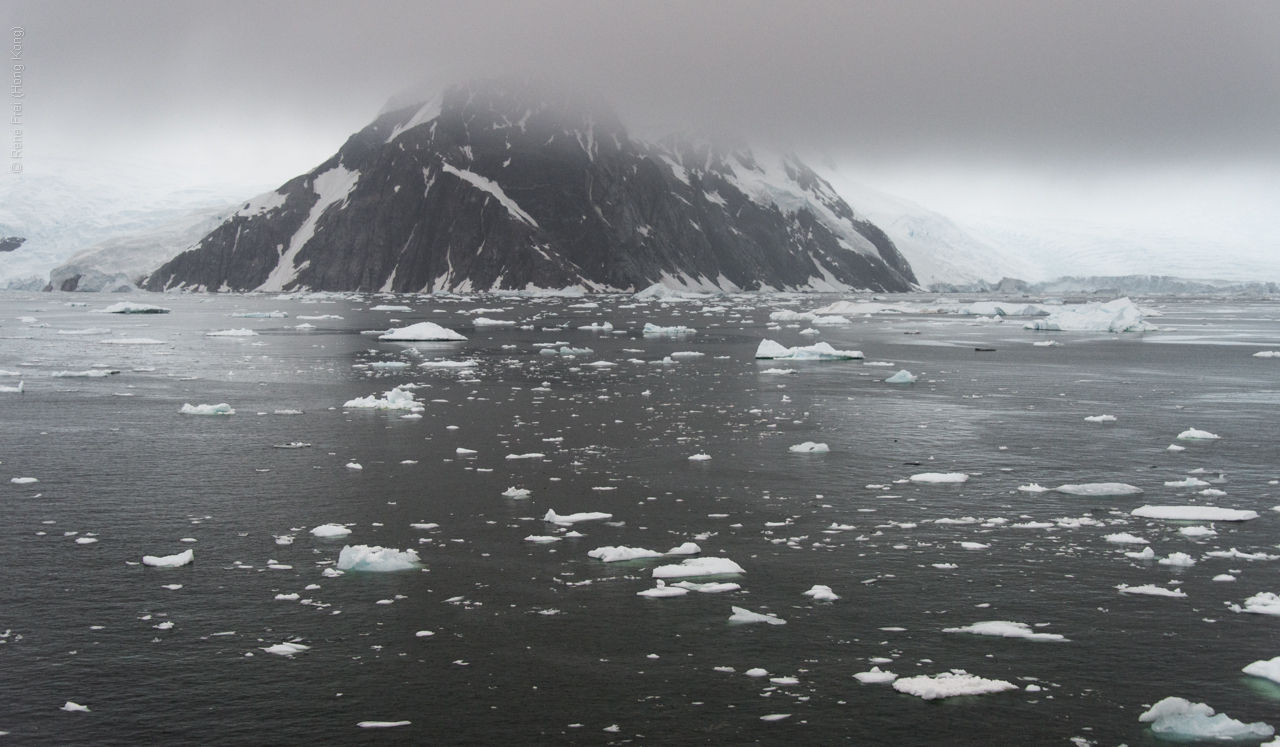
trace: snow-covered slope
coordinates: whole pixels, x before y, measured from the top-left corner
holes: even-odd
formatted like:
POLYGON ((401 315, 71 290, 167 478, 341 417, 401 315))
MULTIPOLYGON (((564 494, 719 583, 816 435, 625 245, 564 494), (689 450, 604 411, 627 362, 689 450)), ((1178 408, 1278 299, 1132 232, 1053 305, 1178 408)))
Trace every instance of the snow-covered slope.
POLYGON ((133 288, 154 270, 182 252, 195 246, 200 240, 234 213, 241 205, 199 209, 152 229, 106 240, 80 251, 49 272, 49 283, 53 289, 67 291, 111 291, 133 288))
POLYGON ((857 216, 880 227, 909 262, 920 284, 925 287, 935 284, 966 285, 981 281, 994 283, 1005 277, 1040 279, 1040 269, 1036 262, 1016 245, 986 239, 962 227, 948 217, 905 199, 885 193, 851 179, 834 170, 824 169, 819 172, 853 208, 857 216))
POLYGON ((181 170, 132 164, 98 163, 42 157, 28 162, 26 172, 0 179, 0 236, 27 238, 17 249, 0 255, 0 288, 12 279, 36 276, 45 279, 50 270, 77 252, 108 239, 148 231, 171 221, 182 219, 195 209, 219 207, 262 191, 264 185, 250 184, 211 183, 181 170))

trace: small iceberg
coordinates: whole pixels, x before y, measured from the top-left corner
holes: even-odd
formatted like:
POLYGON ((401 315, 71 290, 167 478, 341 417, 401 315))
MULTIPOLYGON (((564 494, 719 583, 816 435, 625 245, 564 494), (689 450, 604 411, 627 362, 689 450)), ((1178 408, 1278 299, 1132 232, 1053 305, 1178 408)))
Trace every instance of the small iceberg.
POLYGON ((980 695, 1018 689, 1016 685, 1003 680, 987 679, 969 674, 965 670, 957 669, 932 676, 924 675, 898 679, 892 683, 895 690, 927 700, 969 695, 980 695))
POLYGON ((661 598, 679 596, 689 593, 688 589, 666 586, 665 581, 658 579, 656 582, 656 587, 638 592, 637 595, 654 598, 661 598))
POLYGON ((816 601, 834 601, 841 598, 833 592, 830 586, 822 585, 815 585, 808 590, 802 593, 807 596, 811 596, 816 601))
POLYGON ((571 525, 578 522, 588 521, 607 520, 612 518, 612 514, 600 512, 583 512, 566 515, 558 515, 554 511, 549 509, 543 517, 543 521, 560 525, 571 525))
POLYGON ((131 303, 129 302, 120 302, 102 309, 101 313, 124 314, 159 314, 170 313, 172 309, 152 305, 131 303))
POLYGON ((1157 561, 1161 565, 1180 567, 1188 567, 1193 566, 1197 563, 1191 556, 1185 553, 1175 552, 1157 561))
POLYGON ((688 461, 708 461, 712 459, 710 455, 699 453, 700 454, 695 454, 688 457, 688 461))
POLYGON ((729 618, 729 622, 738 623, 758 623, 762 622, 772 625, 785 625, 786 621, 773 614, 764 614, 753 612, 741 607, 734 606, 732 609, 732 614, 729 618))
POLYGON ((612 562, 618 562, 648 558, 663 557, 663 553, 641 548, 634 548, 623 546, 603 546, 587 552, 588 557, 595 558, 607 563, 612 562))
POLYGON ((1105 535, 1103 539, 1108 542, 1124 544, 1148 544, 1149 540, 1127 533, 1119 533, 1115 534, 1105 535))
POLYGON ((1157 506, 1145 505, 1130 512, 1132 516, 1157 519, 1184 521, 1246 521, 1258 518, 1257 512, 1250 510, 1240 510, 1206 506, 1157 506))
POLYGON ((258 332, 245 328, 239 329, 229 329, 209 332, 204 335, 207 337, 239 337, 258 336, 258 332))
POLYGON ((510 487, 500 495, 508 498, 517 499, 523 499, 528 498, 531 494, 531 490, 513 487, 510 487))
POLYGON ((315 527, 309 531, 314 536, 320 538, 325 538, 344 537, 351 534, 352 530, 343 525, 330 523, 315 527))
POLYGON ((1269 592, 1260 592, 1245 600, 1243 607, 1234 605, 1230 606, 1232 611, 1275 616, 1280 616, 1280 595, 1269 592))
POLYGON ((1194 428, 1190 428, 1180 433, 1176 438, 1180 440, 1219 440, 1220 436, 1207 431, 1199 430, 1194 428))
POLYGON ((194 555, 193 550, 190 549, 174 555, 164 556, 143 556, 142 561, 144 565, 155 567, 165 568, 178 567, 192 563, 194 559, 194 555))
POLYGON ((464 341, 468 338, 456 332, 431 322, 421 322, 406 327, 389 329, 386 333, 379 336, 379 340, 392 341, 464 341))
POLYGON ((680 565, 665 565, 654 568, 651 575, 655 578, 678 578, 736 574, 746 573, 744 569, 736 563, 726 558, 713 557, 685 559, 680 565))
POLYGON ((1246 666, 1242 670, 1243 673, 1253 676, 1268 679, 1280 684, 1280 657, 1276 657, 1270 660, 1262 660, 1256 661, 1246 666))
POLYGON ((1179 598, 1186 598, 1187 595, 1179 589, 1169 589, 1151 584, 1147 584, 1135 587, 1131 587, 1125 584, 1120 584, 1115 587, 1121 594, 1133 594, 1179 598))
POLYGON ((343 404, 343 408, 385 410, 419 410, 424 409, 422 404, 415 400, 415 396, 412 392, 397 387, 385 392, 383 397, 379 398, 374 395, 370 395, 366 397, 349 400, 343 404))
POLYGON ((904 369, 899 371, 891 376, 885 379, 883 383, 896 384, 906 384, 915 383, 918 377, 912 374, 908 371, 904 369))
POLYGON ((957 484, 967 482, 969 476, 965 473, 922 473, 913 475, 909 478, 911 482, 929 484, 957 484))
POLYGON ((198 415, 234 415, 235 411, 229 404, 225 403, 214 405, 203 404, 194 406, 188 403, 183 405, 180 411, 181 414, 198 415))
POLYGON ((403 551, 377 546, 357 545, 355 546, 344 546, 340 553, 337 568, 343 571, 360 571, 383 572, 406 570, 414 568, 421 560, 413 549, 403 551))
POLYGON ((285 312, 276 310, 268 312, 244 312, 229 314, 234 318, 253 318, 257 319, 278 318, 287 318, 290 316, 285 312))
POLYGON ((1179 697, 1166 697, 1139 716, 1139 722, 1151 724, 1151 729, 1157 736, 1179 741, 1221 740, 1256 740, 1272 736, 1275 732, 1274 728, 1263 722, 1247 724, 1230 718, 1225 714, 1216 714, 1213 708, 1203 703, 1192 703, 1179 697))
POLYGON ((985 636, 1016 638, 1039 641, 1053 641, 1064 642, 1068 640, 1063 635, 1047 633, 1038 633, 1033 631, 1030 626, 1024 623, 1004 621, 986 621, 974 623, 968 626, 942 629, 944 633, 966 633, 985 636))
POLYGON ((822 342, 813 345, 788 348, 772 340, 762 340, 754 356, 758 359, 793 360, 849 360, 864 359, 862 351, 842 351, 832 348, 828 343, 822 342))
POLYGON ((1118 419, 1114 415, 1104 414, 1103 415, 1093 416, 1087 416, 1083 419, 1087 422, 1095 423, 1114 422, 1118 419))
POLYGON ((294 642, 283 642, 268 647, 260 648, 265 652, 276 655, 289 657, 307 650, 311 647, 309 646, 294 642))
POLYGON ((854 674, 853 677, 863 684, 886 684, 891 683, 898 678, 898 675, 890 671, 881 671, 878 666, 873 666, 871 670, 854 674))
POLYGON ((1077 307, 1065 308, 1044 318, 1025 323, 1024 329, 1033 330, 1058 331, 1113 332, 1112 333, 1154 331, 1159 328, 1143 320, 1145 315, 1151 313, 1138 307, 1128 298, 1123 298, 1104 303, 1090 302, 1077 307))
POLYGON ((673 586, 703 593, 720 593, 738 590, 742 588, 739 584, 730 582, 713 582, 699 583, 688 581, 682 581, 672 584, 673 586))
POLYGON ((643 336, 648 337, 682 337, 696 334, 696 330, 692 328, 681 326, 662 327, 650 323, 646 323, 643 329, 643 336))
POLYGON ((1088 497, 1103 497, 1137 495, 1144 492, 1141 488, 1123 483, 1088 483, 1084 484, 1072 484, 1062 485, 1054 489, 1058 492, 1072 495, 1088 497))

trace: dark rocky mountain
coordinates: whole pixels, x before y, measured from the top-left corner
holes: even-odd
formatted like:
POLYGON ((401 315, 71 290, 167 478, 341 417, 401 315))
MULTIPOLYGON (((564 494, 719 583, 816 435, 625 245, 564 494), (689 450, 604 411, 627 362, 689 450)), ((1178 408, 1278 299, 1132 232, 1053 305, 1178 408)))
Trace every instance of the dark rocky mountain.
POLYGON ((431 291, 582 287, 586 290, 634 290, 656 283, 704 289, 838 289, 909 290, 916 282, 910 266, 881 229, 859 218, 825 181, 794 157, 757 158, 747 148, 723 148, 675 137, 655 144, 632 139, 608 107, 522 82, 489 81, 450 88, 429 102, 383 113, 316 169, 250 201, 190 250, 172 259, 148 277, 148 289, 431 291))

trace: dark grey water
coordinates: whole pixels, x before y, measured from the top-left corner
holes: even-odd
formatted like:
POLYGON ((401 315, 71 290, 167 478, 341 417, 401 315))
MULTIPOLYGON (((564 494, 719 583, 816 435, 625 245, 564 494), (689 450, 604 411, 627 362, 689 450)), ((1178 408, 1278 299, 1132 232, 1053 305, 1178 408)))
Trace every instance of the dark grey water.
POLYGON ((1206 702, 1236 719, 1280 724, 1280 686, 1239 673, 1247 663, 1280 655, 1280 618, 1229 611, 1258 592, 1280 592, 1279 561, 1205 557, 1212 550, 1277 553, 1279 360, 1251 356, 1280 345, 1275 304, 1166 302, 1158 324, 1178 331, 1129 335, 1025 332, 1018 323, 923 315, 861 317, 808 338, 795 327, 766 329, 770 310, 813 308, 835 299, 753 298, 636 306, 630 298, 569 299, 439 298, 287 300, 230 296, 147 299, 174 308, 167 316, 105 316, 64 302, 119 300, 64 294, 0 294, 0 369, 19 372, 26 393, 0 393, 0 582, 0 732, 22 745, 607 744, 799 744, 939 745, 1155 743, 1136 716, 1166 695, 1206 702), (738 592, 641 598, 660 559, 606 564, 586 556, 596 546, 624 545, 662 551, 688 541, 744 567, 738 592), (932 702, 853 679, 876 659, 903 677, 957 670, 1016 683, 1021 690, 932 702), (1177 532, 1184 524, 1130 517, 1145 503, 1251 508, 1262 516, 1194 539, 1177 532), (423 563, 412 571, 322 576, 346 543, 417 550, 423 563), (755 362, 755 346, 766 336, 791 346, 820 340, 895 364, 755 362), (358 331, 433 320, 469 336, 464 343, 382 343, 358 331), (341 408, 344 401, 414 382, 424 416, 341 408), (1103 499, 1018 491, 1019 485, 1122 481, 1145 489, 1143 496, 1103 499), (1070 641, 1044 642, 941 632, 987 619, 1028 623, 1070 641), (1121 531, 1148 539, 1158 558, 1183 551, 1199 561, 1186 569, 1130 558, 1103 536, 1121 531), (577 538, 540 519, 548 511, 608 511, 613 521, 576 523, 577 538), (192 550, 196 562, 173 570, 139 566, 140 557, 192 550), (645 322, 696 327, 687 340, 643 339, 645 322), (729 624, 732 606, 779 615, 787 625, 729 624), (899 482, 918 472, 967 472, 962 486, 899 482), (1222 497, 1164 485, 1198 469, 1222 497), (229 418, 180 415, 181 405, 227 403, 237 411, 229 418), (1121 595, 1117 584, 1171 586, 1186 598, 1121 595), (1223 436, 1169 453, 1178 433, 1194 426, 1223 436), (321 540, 306 530, 329 521, 352 525, 348 539, 321 540), (573 359, 538 354, 537 342, 594 349, 573 359), (889 386, 880 380, 902 367, 922 376, 914 386, 889 386), (101 378, 52 378, 96 364, 121 373, 101 378), (421 369, 420 360, 476 360, 474 369, 421 369), (814 584, 829 585, 841 600, 817 604, 802 594, 814 584), (487 316, 536 327, 472 327, 475 308, 487 316), (289 659, 262 650, 286 640, 311 647, 289 659), (252 327, 257 337, 207 338, 208 330, 252 327), (789 445, 825 441, 829 454, 790 454, 789 445), (278 310, 288 319, 231 319, 232 312, 278 310), (101 338, 161 339, 161 345, 103 345, 101 338), (609 321, 624 335, 578 331, 577 326, 609 321), (702 352, 666 367, 647 364, 678 351, 702 352), (368 720, 412 722, 392 729, 358 729, 368 720), (370 311, 376 303, 409 304, 411 312, 370 311), (66 700, 90 707, 88 714, 60 711, 66 700), (562 541, 537 545, 524 537, 559 534, 562 541), (526 500, 501 495, 512 486, 532 491, 526 500), (313 445, 296 451, 270 448, 293 440, 313 445), (109 335, 57 335, 92 326, 109 335), (367 364, 406 361, 398 371, 367 364))

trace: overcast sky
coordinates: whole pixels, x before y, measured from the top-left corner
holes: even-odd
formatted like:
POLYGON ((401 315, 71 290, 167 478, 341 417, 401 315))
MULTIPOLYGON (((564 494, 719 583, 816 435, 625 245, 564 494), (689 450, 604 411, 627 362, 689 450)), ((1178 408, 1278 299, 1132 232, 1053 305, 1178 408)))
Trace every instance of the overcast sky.
POLYGON ((1218 208, 1265 191, 1280 197, 1280 2, 1081 1, 971 2, 630 2, 269 2, 236 0, 83 2, 0 0, 0 18, 26 30, 27 168, 38 169, 42 158, 80 159, 86 168, 150 160, 189 169, 193 179, 275 185, 323 161, 395 93, 428 80, 435 85, 475 77, 525 71, 605 92, 634 131, 647 134, 669 127, 735 133, 825 156, 844 173, 941 210, 964 214, 1136 208, 1146 199, 1194 206, 1217 194, 1218 208))

